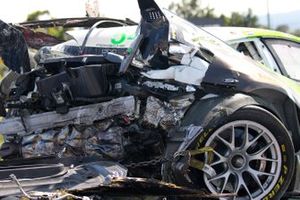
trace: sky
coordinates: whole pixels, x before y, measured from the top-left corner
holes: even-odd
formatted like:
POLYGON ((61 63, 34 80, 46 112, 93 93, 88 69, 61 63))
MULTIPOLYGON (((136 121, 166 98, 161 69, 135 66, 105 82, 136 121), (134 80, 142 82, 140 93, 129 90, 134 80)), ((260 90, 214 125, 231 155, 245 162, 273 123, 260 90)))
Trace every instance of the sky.
MULTIPOLYGON (((9 22, 23 22, 28 14, 36 10, 49 10, 52 16, 56 18, 73 17, 81 17, 85 16, 85 4, 86 0, 0 0, 1 4, 0 9, 0 19, 9 22)), ((289 12, 297 10, 300 12, 300 4, 299 0, 283 0, 285 1, 277 0, 201 0, 201 5, 205 6, 209 5, 210 7, 215 8, 215 12, 218 14, 224 13, 222 14, 228 15, 234 11, 247 13, 248 8, 252 8, 255 15, 262 16, 266 14, 267 10, 267 1, 269 1, 269 5, 270 13, 272 14, 289 12)), ((138 20, 139 14, 136 0, 99 0, 100 13, 107 17, 125 18, 125 16, 134 20, 138 20)), ((158 4, 164 7, 168 7, 171 2, 178 2, 182 0, 157 0, 158 4)))

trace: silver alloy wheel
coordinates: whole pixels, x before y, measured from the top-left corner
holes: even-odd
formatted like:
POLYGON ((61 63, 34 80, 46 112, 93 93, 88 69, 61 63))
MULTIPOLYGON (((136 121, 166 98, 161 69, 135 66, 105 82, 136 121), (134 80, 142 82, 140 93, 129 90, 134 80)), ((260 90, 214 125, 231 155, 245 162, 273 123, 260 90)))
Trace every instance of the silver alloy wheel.
POLYGON ((234 193, 238 195, 233 199, 249 199, 260 200, 273 189, 280 176, 282 160, 281 151, 280 147, 276 139, 268 129, 261 125, 252 121, 242 120, 240 121, 236 121, 226 124, 213 133, 207 141, 205 146, 213 147, 214 151, 205 155, 205 161, 207 172, 204 173, 204 181, 209 190, 213 193, 234 193))

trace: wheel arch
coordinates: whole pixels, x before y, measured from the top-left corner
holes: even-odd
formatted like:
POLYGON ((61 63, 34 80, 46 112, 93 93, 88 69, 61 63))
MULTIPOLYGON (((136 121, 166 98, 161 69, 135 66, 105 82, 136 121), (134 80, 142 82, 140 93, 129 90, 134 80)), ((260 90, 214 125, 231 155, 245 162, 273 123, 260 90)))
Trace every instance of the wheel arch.
POLYGON ((240 93, 235 94, 231 95, 207 95, 196 101, 192 107, 188 111, 182 123, 184 127, 191 124, 204 127, 217 128, 221 124, 225 122, 228 117, 238 110, 244 107, 251 106, 255 106, 264 109, 269 112, 276 116, 286 127, 289 131, 293 140, 296 152, 300 150, 300 144, 294 141, 300 141, 300 138, 298 114, 299 114, 297 106, 286 96, 281 93, 276 93, 272 91, 265 91, 261 90, 254 93, 256 94, 252 96, 240 93), (268 102, 264 100, 262 99, 268 99, 268 102))
POLYGON ((272 112, 276 116, 280 118, 280 114, 276 110, 275 108, 270 108, 273 106, 267 104, 259 98, 244 94, 240 93, 229 95, 217 95, 209 94, 196 101, 186 114, 182 124, 184 126, 191 124, 199 126, 205 127, 209 124, 219 124, 215 122, 223 119, 226 120, 226 118, 238 110, 246 106, 256 106, 264 108, 272 112))
POLYGON ((263 103, 259 106, 275 115, 285 126, 288 130, 292 138, 293 143, 295 148, 296 153, 300 150, 300 144, 296 141, 300 141, 300 127, 299 120, 300 112, 299 108, 296 103, 292 100, 293 98, 294 97, 289 97, 287 94, 280 92, 276 90, 266 89, 261 89, 253 92, 253 95, 254 94, 260 98, 263 103), (267 102, 262 100, 263 99, 268 99, 268 101, 267 102))

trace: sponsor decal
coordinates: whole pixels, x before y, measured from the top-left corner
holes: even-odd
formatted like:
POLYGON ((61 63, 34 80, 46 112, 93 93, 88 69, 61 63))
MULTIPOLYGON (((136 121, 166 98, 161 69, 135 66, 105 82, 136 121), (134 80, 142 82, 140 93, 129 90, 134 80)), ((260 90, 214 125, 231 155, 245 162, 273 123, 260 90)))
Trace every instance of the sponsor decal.
POLYGON ((136 38, 136 34, 132 34, 128 35, 125 33, 117 33, 119 34, 115 34, 111 39, 111 43, 114 45, 121 45, 125 43, 126 41, 133 40, 136 38))

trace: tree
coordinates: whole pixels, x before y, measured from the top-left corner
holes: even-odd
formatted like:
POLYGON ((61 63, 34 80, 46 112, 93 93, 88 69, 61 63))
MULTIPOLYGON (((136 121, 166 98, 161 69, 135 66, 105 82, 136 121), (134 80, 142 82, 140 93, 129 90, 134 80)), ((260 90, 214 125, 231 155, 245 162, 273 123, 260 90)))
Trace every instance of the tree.
POLYGON ((245 14, 236 12, 232 12, 230 17, 227 17, 223 15, 220 17, 223 18, 224 22, 225 25, 228 26, 248 27, 260 27, 260 25, 258 23, 258 17, 254 15, 252 9, 249 8, 247 13, 245 14))
POLYGON ((300 29, 296 29, 293 33, 295 35, 299 37, 300 37, 300 29))
POLYGON ((279 31, 283 32, 288 33, 289 31, 290 30, 288 25, 284 24, 277 26, 276 30, 279 31))
POLYGON ((25 21, 35 21, 40 19, 38 18, 44 15, 50 15, 49 11, 48 10, 45 10, 41 11, 35 11, 31 13, 27 16, 27 20, 25 21))
POLYGON ((248 8, 248 11, 244 19, 244 23, 246 27, 257 27, 259 26, 258 21, 258 17, 254 15, 252 9, 250 8, 248 8))
POLYGON ((217 17, 214 12, 214 8, 210 8, 209 6, 205 7, 201 7, 201 0, 181 0, 181 2, 179 3, 172 3, 169 7, 169 9, 177 13, 178 15, 187 19, 196 18, 219 18, 223 20, 224 21, 224 25, 229 26, 235 26, 256 27, 261 27, 258 23, 258 17, 254 15, 252 9, 248 9, 247 13, 232 12, 230 17, 223 15, 219 16, 221 17, 217 17))
MULTIPOLYGON (((49 28, 41 30, 41 31, 53 36, 59 39, 63 40, 64 39, 64 35, 65 31, 64 28, 60 27, 51 27, 53 28, 49 28)), ((39 20, 40 17, 45 15, 49 15, 50 19, 51 17, 50 12, 48 10, 44 10, 42 11, 35 11, 29 14, 28 14, 26 22, 27 21, 35 21, 39 20)))
POLYGON ((179 3, 171 3, 171 6, 170 4, 169 9, 175 12, 180 16, 187 19, 196 18, 206 17, 211 18, 216 18, 215 14, 214 13, 214 9, 209 7, 209 6, 202 8, 201 5, 201 0, 200 2, 197 0, 183 0, 179 3))

